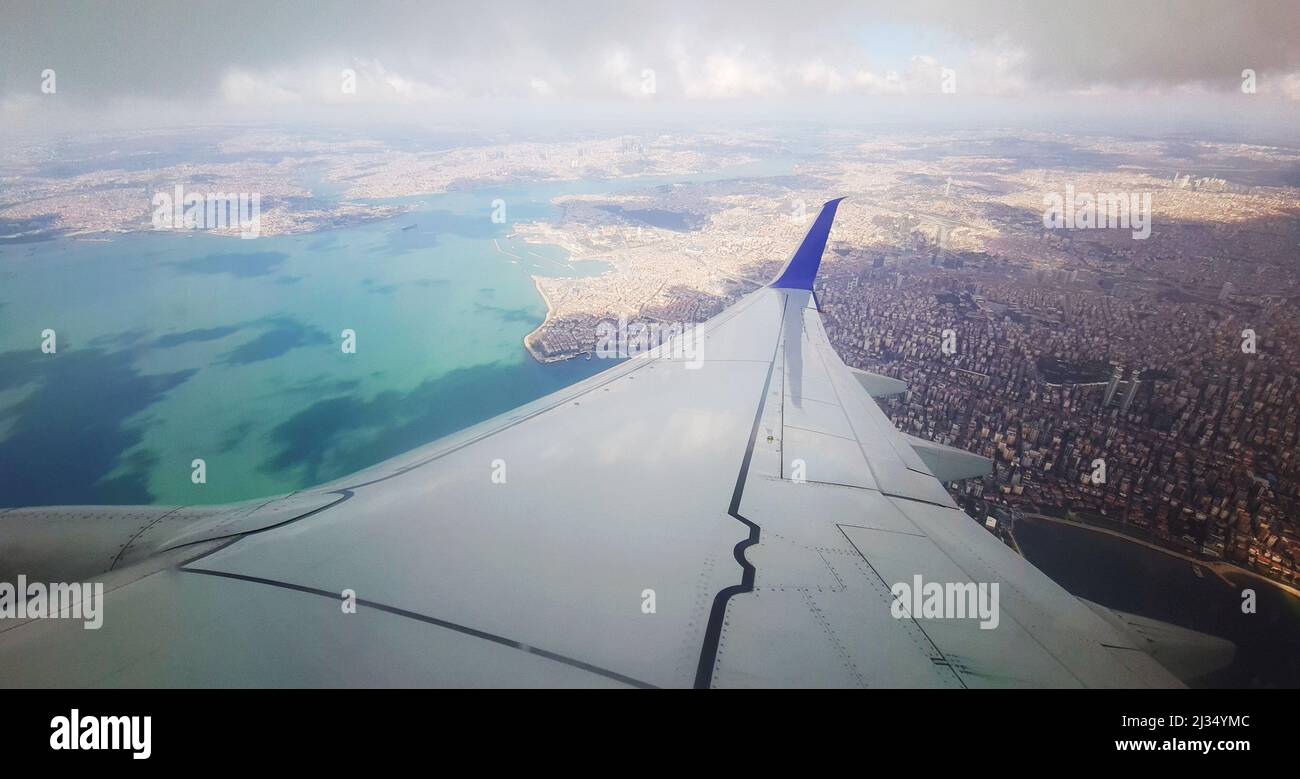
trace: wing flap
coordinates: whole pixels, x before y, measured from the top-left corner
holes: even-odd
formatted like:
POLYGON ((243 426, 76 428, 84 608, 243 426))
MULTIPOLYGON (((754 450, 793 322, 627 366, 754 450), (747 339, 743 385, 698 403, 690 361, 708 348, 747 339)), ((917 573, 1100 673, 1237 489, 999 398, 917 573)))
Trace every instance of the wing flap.
POLYGON ((908 387, 907 383, 901 380, 879 374, 869 372, 854 368, 851 368, 852 373, 864 390, 874 398, 887 397, 905 392, 908 387))
POLYGON ((12 580, 19 573, 41 581, 79 581, 134 564, 166 550, 213 539, 260 531, 295 519, 340 501, 340 495, 316 491, 236 504, 205 506, 58 506, 13 509, 0 517, 0 538, 3 542, 3 552, 0 556, 0 580, 12 580))
POLYGON ((926 465, 935 478, 942 482, 949 482, 986 475, 992 472, 992 460, 970 452, 909 435, 905 439, 926 465))

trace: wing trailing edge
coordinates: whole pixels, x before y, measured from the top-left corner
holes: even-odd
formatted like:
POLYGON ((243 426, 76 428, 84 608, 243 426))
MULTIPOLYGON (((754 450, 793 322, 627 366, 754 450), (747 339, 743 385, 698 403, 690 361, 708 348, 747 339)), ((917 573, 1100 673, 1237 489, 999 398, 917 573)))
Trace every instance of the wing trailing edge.
POLYGON ((903 434, 912 448, 939 481, 946 483, 986 475, 992 472, 992 463, 990 459, 970 452, 905 434, 903 434))
POLYGON ((903 393, 908 389, 907 383, 898 379, 850 367, 850 370, 864 390, 873 398, 886 397, 903 393))

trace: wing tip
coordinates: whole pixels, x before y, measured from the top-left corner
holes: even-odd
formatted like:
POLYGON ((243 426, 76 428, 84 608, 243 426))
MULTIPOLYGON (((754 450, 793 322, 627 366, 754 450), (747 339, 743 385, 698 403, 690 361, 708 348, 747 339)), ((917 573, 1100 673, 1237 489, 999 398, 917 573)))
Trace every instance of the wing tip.
POLYGON ((812 290, 838 205, 846 198, 842 196, 830 200, 823 204, 821 211, 798 248, 777 277, 769 286, 774 288, 812 290))

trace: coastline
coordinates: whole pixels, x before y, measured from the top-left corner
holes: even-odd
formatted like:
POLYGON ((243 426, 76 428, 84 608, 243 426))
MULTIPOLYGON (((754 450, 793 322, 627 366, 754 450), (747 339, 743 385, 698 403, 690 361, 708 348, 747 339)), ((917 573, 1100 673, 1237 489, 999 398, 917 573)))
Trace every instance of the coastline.
POLYGON ((543 364, 557 362, 571 358, 565 357, 558 357, 548 358, 538 352, 532 345, 532 339, 543 331, 553 318, 555 310, 554 303, 544 291, 540 282, 540 277, 536 275, 530 275, 537 293, 541 297, 547 308, 546 314, 542 322, 535 329, 524 336, 522 340, 525 349, 536 362, 543 364))
POLYGON ((1115 537, 1188 562, 1207 569, 1230 587, 1238 586, 1227 578, 1228 574, 1247 576, 1269 584, 1295 597, 1300 599, 1300 589, 1286 583, 1278 581, 1232 563, 1221 561, 1206 561, 1106 528, 1100 527, 1077 521, 1036 513, 1025 513, 1025 517, 1074 527, 1115 537))
MULTIPOLYGON (((541 364, 546 364, 560 361, 567 358, 560 357, 552 358, 547 358, 539 353, 532 345, 533 339, 540 334, 551 321, 555 312, 554 303, 542 288, 539 275, 530 274, 535 290, 546 306, 547 310, 542 322, 538 326, 523 337, 522 342, 525 349, 534 360, 541 364)), ((497 252, 511 258, 511 263, 517 263, 521 258, 517 255, 505 250, 497 239, 493 237, 492 242, 497 252)), ((510 237, 514 237, 518 233, 512 233, 510 237)))
MULTIPOLYGON (((550 364, 570 359, 577 355, 547 357, 534 348, 533 341, 553 320, 556 311, 554 302, 546 293, 541 284, 542 277, 536 274, 530 274, 535 290, 546 306, 546 313, 541 323, 522 338, 522 344, 529 355, 539 364, 550 364)), ((512 263, 518 263, 521 257, 503 248, 497 239, 493 238, 492 242, 496 251, 510 258, 512 263)), ((537 258, 557 262, 529 250, 524 249, 537 258)), ((560 244, 572 256, 574 248, 560 244)), ((517 231, 507 238, 513 238, 519 236, 517 231)), ((527 245, 528 241, 526 237, 523 242, 527 245)))

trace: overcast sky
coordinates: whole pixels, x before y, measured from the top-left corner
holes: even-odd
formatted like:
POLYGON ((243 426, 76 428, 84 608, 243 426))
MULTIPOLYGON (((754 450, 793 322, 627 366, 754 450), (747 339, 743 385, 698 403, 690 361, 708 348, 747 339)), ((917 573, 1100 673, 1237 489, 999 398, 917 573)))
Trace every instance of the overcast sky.
POLYGON ((109 123, 179 124, 290 118, 345 119, 594 115, 625 118, 748 117, 780 119, 884 116, 890 119, 1103 113, 1291 123, 1300 115, 1300 0, 1213 2, 1209 0, 1090 0, 1086 3, 996 0, 845 2, 734 0, 603 2, 476 0, 461 3, 291 2, 84 2, 6 0, 0 32, 0 117, 6 127, 94 127, 109 123), (1242 93, 1245 69, 1255 71, 1255 94, 1242 93), (42 93, 45 69, 54 70, 54 94, 42 93))

